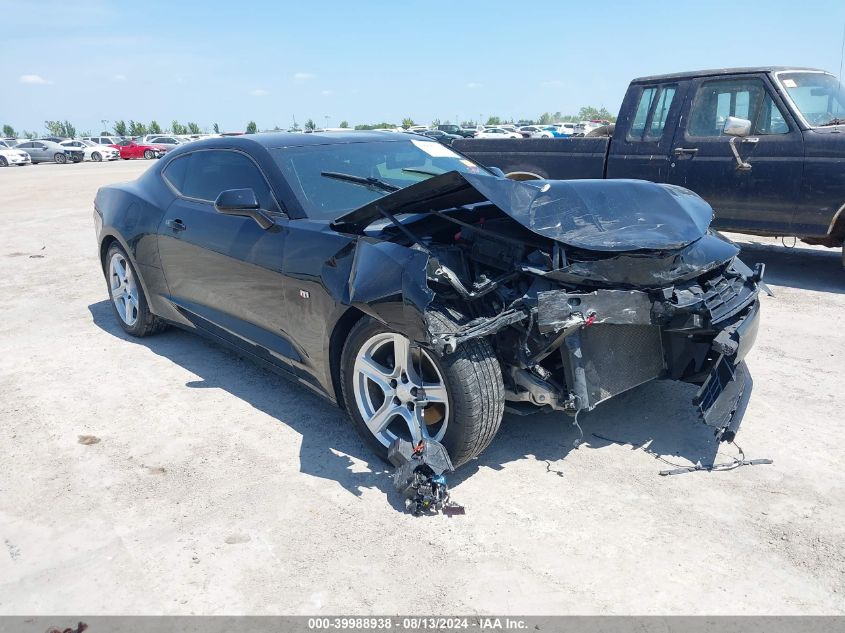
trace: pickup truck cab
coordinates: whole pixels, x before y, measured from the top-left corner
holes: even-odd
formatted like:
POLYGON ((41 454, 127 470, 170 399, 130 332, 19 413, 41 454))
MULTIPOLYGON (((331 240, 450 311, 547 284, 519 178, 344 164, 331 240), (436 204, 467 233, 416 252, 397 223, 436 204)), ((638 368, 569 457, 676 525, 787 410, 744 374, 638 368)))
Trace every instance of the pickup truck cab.
POLYGON ((715 210, 714 228, 753 234, 798 237, 808 243, 842 247, 845 236, 845 92, 836 77, 824 71, 804 68, 762 67, 691 72, 634 79, 629 86, 611 137, 456 141, 452 147, 485 165, 497 167, 514 179, 634 178, 683 186, 701 195, 715 210))

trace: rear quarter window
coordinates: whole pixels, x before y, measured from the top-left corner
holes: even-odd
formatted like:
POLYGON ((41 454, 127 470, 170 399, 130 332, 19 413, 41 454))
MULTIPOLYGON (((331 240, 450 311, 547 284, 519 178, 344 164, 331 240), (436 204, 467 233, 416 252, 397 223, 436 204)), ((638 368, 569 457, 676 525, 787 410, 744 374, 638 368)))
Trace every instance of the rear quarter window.
POLYGON ((177 158, 171 161, 165 168, 163 172, 163 176, 178 193, 182 194, 184 190, 185 177, 187 172, 188 164, 192 155, 188 154, 177 158))

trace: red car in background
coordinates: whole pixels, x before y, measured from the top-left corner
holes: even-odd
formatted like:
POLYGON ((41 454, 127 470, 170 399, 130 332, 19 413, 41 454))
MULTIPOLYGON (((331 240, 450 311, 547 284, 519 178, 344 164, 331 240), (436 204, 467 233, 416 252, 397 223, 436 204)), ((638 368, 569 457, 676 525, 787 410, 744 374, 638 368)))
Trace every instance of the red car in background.
POLYGON ((130 139, 121 141, 114 145, 119 151, 121 159, 126 159, 143 158, 147 159, 160 158, 167 152, 167 146, 156 144, 141 143, 130 139))

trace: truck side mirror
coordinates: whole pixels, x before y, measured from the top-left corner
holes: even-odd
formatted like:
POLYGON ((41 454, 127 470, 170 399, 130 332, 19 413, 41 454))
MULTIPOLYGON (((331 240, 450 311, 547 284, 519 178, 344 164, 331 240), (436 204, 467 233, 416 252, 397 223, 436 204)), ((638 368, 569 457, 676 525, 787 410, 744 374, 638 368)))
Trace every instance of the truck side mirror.
POLYGON ((723 129, 723 134, 730 136, 743 138, 748 136, 751 130, 751 121, 746 119, 730 116, 728 116, 725 121, 723 129))

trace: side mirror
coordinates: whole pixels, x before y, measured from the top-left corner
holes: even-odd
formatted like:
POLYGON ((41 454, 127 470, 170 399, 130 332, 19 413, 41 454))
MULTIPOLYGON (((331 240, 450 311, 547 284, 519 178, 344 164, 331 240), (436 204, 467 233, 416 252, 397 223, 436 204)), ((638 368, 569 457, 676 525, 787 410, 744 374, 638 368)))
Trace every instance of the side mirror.
POLYGON ((495 167, 488 167, 488 170, 498 177, 502 178, 506 178, 506 176, 504 172, 498 167, 493 166, 495 167))
POLYGON ((730 136, 743 138, 749 135, 751 128, 751 121, 736 117, 728 116, 725 121, 723 129, 723 134, 730 136))
POLYGON ((217 198, 215 202, 215 210, 220 214, 252 218, 262 229, 268 229, 274 225, 274 221, 261 209, 254 190, 250 188, 234 189, 222 191, 217 198))

